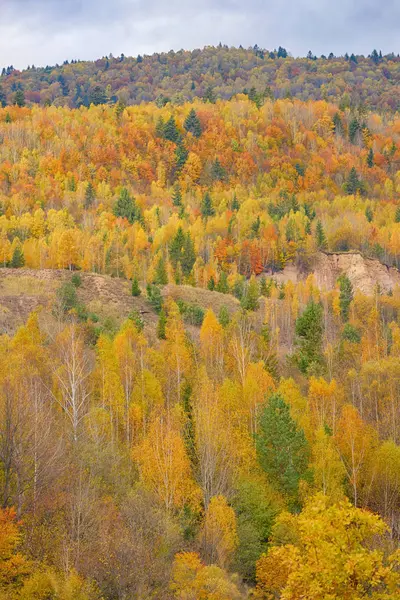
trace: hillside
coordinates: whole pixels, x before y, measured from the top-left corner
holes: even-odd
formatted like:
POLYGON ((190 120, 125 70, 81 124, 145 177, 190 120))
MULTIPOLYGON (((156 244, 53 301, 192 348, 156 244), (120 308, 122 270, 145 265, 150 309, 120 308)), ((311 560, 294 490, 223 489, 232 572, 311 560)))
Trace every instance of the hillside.
POLYGON ((120 102, 130 105, 156 101, 161 104, 171 100, 176 104, 202 97, 229 99, 236 94, 254 88, 257 93, 269 95, 275 98, 297 98, 304 101, 322 99, 354 107, 362 105, 380 111, 397 110, 400 104, 400 58, 392 54, 383 57, 375 52, 371 56, 323 57, 293 58, 283 49, 271 52, 257 47, 247 49, 219 46, 189 51, 170 52, 135 58, 122 56, 103 58, 93 62, 79 61, 41 68, 31 67, 23 71, 13 70, 11 66, 4 68, 0 81, 1 92, 0 103, 13 104, 19 89, 18 103, 24 98, 28 104, 52 105, 72 107, 87 106, 91 103, 120 102))
POLYGON ((119 57, 16 72, 9 68, 1 77, 0 144, 0 597, 9 600, 184 600, 399 599, 400 577, 400 172, 399 57, 391 56, 292 59, 282 48, 274 54, 258 49, 230 49, 223 47, 134 58, 119 57))

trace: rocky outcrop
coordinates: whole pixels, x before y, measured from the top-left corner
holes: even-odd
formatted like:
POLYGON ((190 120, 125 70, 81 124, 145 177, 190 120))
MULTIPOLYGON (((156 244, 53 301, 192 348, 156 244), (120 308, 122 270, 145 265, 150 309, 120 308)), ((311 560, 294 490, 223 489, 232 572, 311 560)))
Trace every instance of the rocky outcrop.
MULTIPOLYGON (((354 252, 352 253, 318 253, 315 258, 311 272, 313 273, 317 284, 321 289, 329 290, 333 289, 339 276, 343 273, 347 275, 352 283, 354 288, 362 292, 367 295, 372 295, 377 285, 381 288, 382 292, 386 293, 400 285, 400 271, 393 267, 388 267, 377 260, 364 258, 361 253, 354 252)), ((286 266, 282 272, 272 275, 279 283, 284 282, 291 281, 295 283, 306 278, 307 274, 300 272, 293 263, 286 266)))

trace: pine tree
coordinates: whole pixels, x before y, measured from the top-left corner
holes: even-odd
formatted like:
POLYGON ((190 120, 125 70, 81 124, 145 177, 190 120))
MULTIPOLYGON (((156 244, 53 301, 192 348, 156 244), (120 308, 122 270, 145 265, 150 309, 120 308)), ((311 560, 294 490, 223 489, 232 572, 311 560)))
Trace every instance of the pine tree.
POLYGON ((188 158, 189 153, 188 151, 182 143, 179 143, 175 151, 176 168, 178 172, 183 168, 188 158))
POLYGON ((339 300, 340 310, 343 322, 347 322, 349 319, 349 312, 351 303, 353 299, 353 287, 350 280, 347 275, 343 274, 339 277, 338 281, 340 288, 340 293, 339 300))
POLYGON ((207 191, 204 196, 201 205, 201 214, 203 218, 203 219, 207 220, 207 218, 215 215, 215 210, 213 206, 212 200, 209 192, 207 191))
POLYGON ((372 168, 374 165, 374 153, 372 148, 370 148, 367 157, 367 164, 368 168, 372 168))
POLYGON ((12 258, 10 264, 11 268, 21 268, 24 266, 25 262, 24 254, 20 245, 17 245, 14 250, 12 258))
POLYGON ((203 101, 205 102, 209 102, 214 104, 216 101, 216 97, 213 90, 211 86, 209 86, 206 90, 204 95, 203 97, 203 101))
POLYGON ((232 211, 236 212, 239 210, 240 206, 239 202, 236 196, 236 194, 234 194, 231 206, 232 210, 232 211))
POLYGON ((324 230, 322 224, 320 220, 318 220, 316 227, 316 243, 318 250, 325 250, 327 247, 327 242, 324 230))
POLYGON ((357 119, 353 118, 350 123, 349 126, 349 139, 352 144, 354 144, 355 143, 357 134, 360 130, 360 125, 357 119))
POLYGON ((312 300, 307 305, 305 309, 296 321, 295 328, 295 344, 297 348, 294 358, 299 368, 305 375, 320 370, 324 363, 322 351, 323 347, 323 333, 324 329, 323 322, 323 310, 321 305, 312 300))
POLYGON ((175 236, 171 241, 169 246, 170 258, 171 263, 175 269, 178 263, 182 260, 183 249, 185 242, 185 235, 183 231, 182 227, 179 227, 175 236))
POLYGON ((195 137, 199 138, 202 133, 202 129, 200 121, 194 109, 192 108, 185 120, 184 125, 185 130, 193 134, 195 137))
POLYGON ((229 291, 229 287, 227 275, 225 271, 222 271, 219 278, 218 282, 216 286, 216 291, 220 292, 221 293, 228 294, 230 290, 229 291))
POLYGON ((131 293, 133 297, 137 297, 141 295, 141 289, 140 289, 137 277, 134 277, 132 281, 131 292, 131 293))
POLYGON ((15 104, 20 107, 24 107, 26 102, 25 101, 25 96, 23 90, 19 89, 15 92, 14 99, 14 104, 15 104))
POLYGON ((177 183, 174 187, 173 193, 172 196, 173 205, 179 207, 182 205, 182 194, 180 185, 177 183))
POLYGON ((399 205, 396 209, 395 216, 395 221, 396 223, 400 223, 400 207, 399 205))
POLYGON ((208 281, 207 286, 207 287, 210 291, 214 291, 215 289, 215 280, 213 276, 211 276, 208 281))
POLYGON ((165 309, 161 309, 159 316, 157 327, 157 335, 158 339, 161 339, 165 340, 166 338, 166 325, 167 321, 166 314, 164 310, 165 309))
POLYGON ((279 394, 272 394, 260 417, 258 431, 256 438, 256 447, 259 461, 269 480, 281 492, 288 496, 292 510, 298 507, 298 492, 300 480, 310 480, 309 469, 310 449, 303 430, 298 427, 291 416, 289 407, 279 394))
POLYGON ((147 285, 147 297, 153 309, 159 314, 163 307, 163 298, 160 289, 155 285, 147 285))
POLYGON ((181 141, 181 135, 177 127, 175 120, 173 116, 171 116, 164 126, 163 131, 163 137, 167 140, 177 144, 181 141))
POLYGON ((348 178, 344 186, 344 190, 347 195, 354 195, 358 192, 363 193, 364 191, 364 187, 357 174, 355 167, 351 168, 348 178))
POLYGON ((222 166, 218 158, 216 158, 211 168, 211 176, 214 182, 215 181, 224 181, 226 178, 226 172, 224 168, 222 166))
POLYGON ((368 206, 365 211, 365 214, 367 221, 371 223, 373 219, 373 212, 370 206, 368 206))
POLYGON ((123 188, 121 191, 120 195, 114 206, 113 212, 116 217, 125 218, 132 224, 135 220, 139 220, 138 217, 138 213, 136 208, 136 204, 134 200, 130 195, 127 189, 123 188))
POLYGON ((85 209, 89 209, 92 204, 95 197, 95 191, 93 186, 91 182, 89 182, 86 188, 85 193, 85 209))
POLYGON ((229 325, 230 321, 230 315, 228 310, 226 306, 222 304, 220 311, 219 310, 218 320, 224 329, 225 328, 229 325))
POLYGON ((2 87, 0 85, 0 107, 4 108, 6 105, 7 104, 6 99, 6 95, 2 87))
POLYGON ((244 310, 252 311, 256 311, 259 306, 259 287, 257 281, 253 275, 250 280, 242 297, 241 301, 241 305, 244 310))
POLYGON ((343 132, 343 124, 339 113, 337 112, 336 112, 333 117, 334 131, 336 134, 341 135, 343 132))
POLYGON ((89 104, 99 105, 104 104, 106 104, 108 100, 107 96, 104 90, 100 85, 96 85, 89 93, 89 104))
POLYGON ((191 237, 190 232, 187 233, 184 240, 181 264, 182 269, 183 273, 186 277, 189 276, 195 263, 196 259, 196 255, 193 241, 191 237))
POLYGON ((154 282, 155 284, 160 285, 166 285, 168 282, 168 277, 163 257, 160 257, 157 264, 155 273, 154 282))

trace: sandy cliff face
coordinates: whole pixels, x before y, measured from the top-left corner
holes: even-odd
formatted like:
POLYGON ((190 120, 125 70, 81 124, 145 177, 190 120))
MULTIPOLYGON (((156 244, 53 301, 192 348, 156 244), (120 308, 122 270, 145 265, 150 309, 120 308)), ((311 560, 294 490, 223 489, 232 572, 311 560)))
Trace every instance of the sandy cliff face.
MULTIPOLYGON (((395 287, 400 285, 400 272, 395 268, 391 268, 384 265, 377 260, 364 258, 361 254, 357 253, 330 254, 322 253, 318 253, 314 262, 312 271, 315 277, 318 287, 327 290, 333 289, 339 276, 344 273, 348 276, 353 285, 353 287, 368 295, 374 294, 375 285, 379 284, 382 291, 386 293, 395 287)), ((293 281, 295 283, 305 278, 305 274, 300 273, 298 269, 293 265, 289 265, 280 273, 274 274, 274 278, 279 282, 293 281)))

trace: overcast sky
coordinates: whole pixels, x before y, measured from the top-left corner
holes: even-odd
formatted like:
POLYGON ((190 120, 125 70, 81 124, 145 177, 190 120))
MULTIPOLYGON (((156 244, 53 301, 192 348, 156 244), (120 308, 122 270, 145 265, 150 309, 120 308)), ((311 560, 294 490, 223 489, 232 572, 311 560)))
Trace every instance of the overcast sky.
POLYGON ((42 66, 73 58, 94 59, 110 53, 116 56, 122 53, 126 55, 149 54, 160 51, 191 49, 219 43, 248 46, 257 44, 270 50, 282 44, 294 55, 305 55, 310 48, 314 54, 370 53, 373 48, 387 52, 400 52, 399 24, 400 20, 400 0, 298 0, 107 0, 0 0, 0 66, 14 65, 17 69, 32 64, 42 66))

